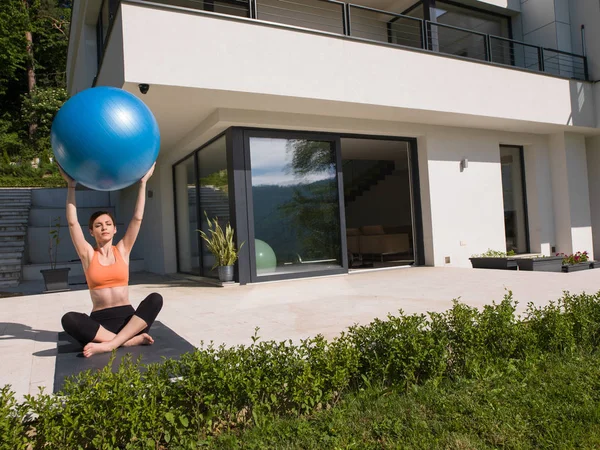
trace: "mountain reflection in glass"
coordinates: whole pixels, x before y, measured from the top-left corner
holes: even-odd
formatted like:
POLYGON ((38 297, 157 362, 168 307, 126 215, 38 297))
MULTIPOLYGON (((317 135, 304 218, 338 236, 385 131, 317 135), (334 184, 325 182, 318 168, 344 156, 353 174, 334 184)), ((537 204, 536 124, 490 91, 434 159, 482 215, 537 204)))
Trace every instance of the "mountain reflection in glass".
POLYGON ((276 265, 270 260, 263 264, 259 257, 257 261, 257 276, 327 270, 341 267, 340 219, 335 152, 332 142, 296 139, 250 137, 250 146, 255 239, 265 242, 275 253, 276 265))

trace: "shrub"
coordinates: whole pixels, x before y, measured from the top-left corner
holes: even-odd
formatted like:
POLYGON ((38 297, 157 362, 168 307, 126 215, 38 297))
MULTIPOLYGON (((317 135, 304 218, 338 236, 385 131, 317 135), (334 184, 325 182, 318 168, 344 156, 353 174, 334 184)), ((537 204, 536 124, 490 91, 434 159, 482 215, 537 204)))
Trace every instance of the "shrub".
POLYGON ((507 252, 488 249, 487 251, 481 254, 474 254, 470 257, 473 258, 482 258, 491 257, 500 258, 504 258, 508 256, 514 256, 515 254, 514 250, 511 250, 507 252))
POLYGON ((589 261, 589 255, 587 251, 582 252, 577 252, 574 254, 567 255, 563 253, 557 253, 556 256, 562 256, 563 258, 562 265, 572 265, 580 263, 589 261))
POLYGON ((97 372, 88 371, 66 381, 62 396, 46 395, 29 396, 20 405, 7 387, 0 391, 0 442, 7 448, 21 449, 30 444, 32 448, 153 448, 194 449, 206 444, 214 435, 251 426, 266 427, 272 418, 306 416, 335 406, 344 395, 376 385, 405 389, 428 380, 435 383, 444 378, 480 378, 491 374, 506 373, 552 355, 597 351, 600 341, 600 292, 594 295, 565 293, 561 299, 539 308, 530 303, 522 319, 515 314, 517 304, 509 292, 501 302, 488 305, 479 310, 455 301, 452 308, 442 313, 389 315, 387 320, 376 319, 370 325, 356 325, 329 342, 319 335, 294 344, 290 341, 261 341, 256 332, 251 345, 232 347, 205 345, 177 360, 145 366, 126 358, 114 374, 109 367, 97 372), (25 417, 35 417, 34 421, 24 422, 25 417))

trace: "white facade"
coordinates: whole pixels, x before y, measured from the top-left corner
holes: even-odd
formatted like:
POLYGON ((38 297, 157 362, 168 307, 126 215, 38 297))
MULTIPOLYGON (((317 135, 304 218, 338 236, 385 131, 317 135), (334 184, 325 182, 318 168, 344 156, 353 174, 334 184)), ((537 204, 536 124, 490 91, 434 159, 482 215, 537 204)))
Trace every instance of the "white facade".
MULTIPOLYGON (((173 198, 173 164, 232 126, 416 139, 420 182, 416 194, 420 196, 425 265, 470 267, 469 256, 491 249, 506 250, 506 240, 500 146, 523 147, 529 252, 540 253, 587 251, 600 256, 600 84, 449 56, 425 50, 408 49, 304 28, 204 11, 121 1, 112 24, 99 70, 96 61, 96 26, 100 1, 75 0, 68 61, 69 89, 72 95, 95 84, 121 87, 140 97, 153 111, 161 127, 162 145, 156 172, 147 186, 154 193, 149 200, 141 239, 154 244, 142 246, 147 270, 159 273, 177 272, 176 222, 173 198), (139 82, 151 86, 146 96, 139 93, 139 82)), ((511 17, 513 36, 531 44, 581 54, 583 24, 590 80, 600 80, 600 6, 597 2, 488 0, 463 3, 511 17)), ((136 194, 130 189, 121 193, 124 200, 136 194)))

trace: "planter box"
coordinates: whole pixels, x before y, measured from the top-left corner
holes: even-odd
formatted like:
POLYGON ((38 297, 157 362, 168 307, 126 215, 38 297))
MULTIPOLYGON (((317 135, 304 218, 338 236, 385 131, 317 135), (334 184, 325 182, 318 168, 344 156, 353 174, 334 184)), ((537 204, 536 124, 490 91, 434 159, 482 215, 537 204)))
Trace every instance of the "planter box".
POLYGON ((471 263, 473 268, 480 269, 492 269, 513 270, 517 270, 517 263, 516 259, 507 257, 477 257, 475 258, 470 258, 471 263))
POLYGON ((40 270, 43 276, 46 288, 45 292, 53 292, 69 290, 68 277, 70 268, 65 268, 40 270))
POLYGON ((582 262, 577 264, 569 265, 563 265, 562 267, 562 271, 567 273, 590 269, 595 267, 594 266, 594 262, 586 261, 587 262, 582 262))
POLYGON ((530 271, 560 272, 562 271, 562 256, 556 257, 550 257, 528 258, 517 259, 519 270, 530 271))

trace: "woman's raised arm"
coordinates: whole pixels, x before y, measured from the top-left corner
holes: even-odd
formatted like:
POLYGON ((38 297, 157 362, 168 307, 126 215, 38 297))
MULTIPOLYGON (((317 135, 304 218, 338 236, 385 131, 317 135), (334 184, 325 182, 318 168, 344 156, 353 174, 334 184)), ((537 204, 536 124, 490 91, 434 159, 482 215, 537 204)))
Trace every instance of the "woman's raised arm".
POLYGON ((138 194, 133 216, 123 237, 120 243, 123 247, 123 250, 128 256, 136 240, 140 230, 145 208, 146 190, 146 183, 153 174, 156 162, 155 162, 149 170, 139 182, 138 194))
POLYGON ((90 261, 90 257, 93 253, 93 247, 89 244, 85 238, 81 227, 78 220, 77 214, 75 188, 77 182, 67 175, 59 166, 60 173, 66 181, 68 186, 66 206, 66 216, 70 234, 77 253, 84 264, 84 268, 86 268, 90 261))

